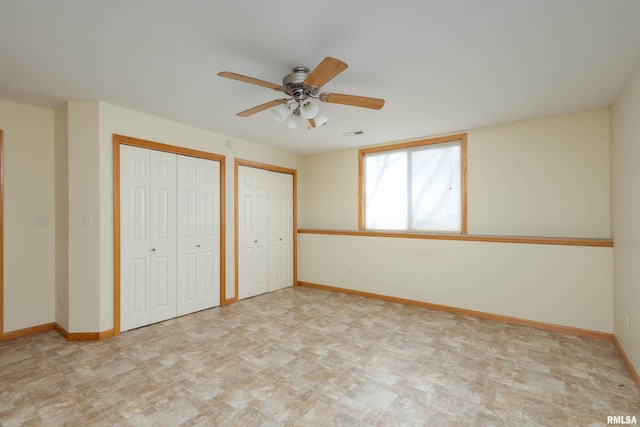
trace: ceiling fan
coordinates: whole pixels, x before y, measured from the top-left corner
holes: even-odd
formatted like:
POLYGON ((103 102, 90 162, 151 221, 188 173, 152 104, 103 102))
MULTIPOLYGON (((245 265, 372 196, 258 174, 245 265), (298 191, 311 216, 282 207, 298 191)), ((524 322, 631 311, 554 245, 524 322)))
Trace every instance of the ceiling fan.
POLYGON ((347 68, 347 64, 333 57, 327 57, 312 71, 303 66, 293 68, 292 72, 284 77, 281 85, 227 71, 219 72, 218 76, 232 79, 265 87, 282 92, 290 97, 273 100, 238 113, 236 115, 242 117, 247 117, 267 109, 271 109, 277 121, 283 123, 292 128, 298 128, 301 119, 307 119, 311 127, 323 126, 329 120, 319 112, 319 105, 315 100, 327 103, 340 104, 380 110, 386 102, 382 99, 327 92, 320 93, 320 88, 347 68))

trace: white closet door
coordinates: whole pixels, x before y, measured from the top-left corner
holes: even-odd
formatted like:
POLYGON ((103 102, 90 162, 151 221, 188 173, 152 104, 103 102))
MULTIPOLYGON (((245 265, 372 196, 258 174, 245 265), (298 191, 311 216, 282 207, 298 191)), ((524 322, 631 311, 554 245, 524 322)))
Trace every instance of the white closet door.
POLYGON ((150 150, 150 243, 151 247, 150 258, 150 293, 151 323, 162 321, 176 316, 176 197, 176 154, 150 150))
POLYGON ((219 305, 220 273, 220 237, 219 233, 220 221, 219 162, 215 161, 184 156, 178 156, 177 167, 177 179, 178 209, 177 214, 178 252, 177 313, 181 315, 219 305))
POLYGON ((176 270, 175 251, 176 241, 175 218, 175 201, 176 155, 135 147, 121 145, 121 330, 124 331, 171 318, 176 316, 175 287, 176 270))
POLYGON ((200 215, 202 219, 202 225, 199 232, 200 256, 201 260, 200 264, 199 301, 200 305, 199 309, 211 308, 220 305, 220 249, 221 245, 220 236, 220 163, 213 160, 199 159, 202 178, 200 190, 201 208, 200 215))
POLYGON ((269 292, 287 287, 293 286, 293 175, 271 172, 269 178, 270 187, 269 196, 269 292))
POLYGON ((149 324, 151 319, 150 300, 150 229, 149 218, 150 198, 149 194, 150 158, 149 150, 122 145, 121 150, 121 198, 120 202, 121 210, 121 330, 124 331, 149 324))
POLYGON ((268 291, 268 259, 267 206, 268 172, 260 169, 241 166, 238 169, 238 225, 239 265, 238 280, 239 284, 238 295, 239 300, 264 293, 268 291))

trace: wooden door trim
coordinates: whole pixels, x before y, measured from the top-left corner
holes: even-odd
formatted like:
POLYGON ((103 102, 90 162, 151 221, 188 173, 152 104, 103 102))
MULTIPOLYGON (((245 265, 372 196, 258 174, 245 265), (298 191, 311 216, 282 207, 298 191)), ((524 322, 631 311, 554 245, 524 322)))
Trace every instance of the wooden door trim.
POLYGON ((293 256, 293 285, 297 286, 298 283, 297 278, 297 170, 289 168, 258 162, 237 158, 235 159, 234 174, 234 246, 235 255, 234 259, 235 277, 235 296, 228 301, 228 303, 238 302, 239 280, 239 262, 238 257, 239 253, 238 248, 239 241, 238 230, 238 174, 239 166, 244 166, 292 175, 293 184, 292 191, 293 218, 292 223, 293 228, 292 232, 293 256))
POLYGON ((120 279, 121 269, 120 208, 120 145, 127 145, 159 151, 217 161, 220 163, 220 253, 220 305, 226 305, 226 227, 225 214, 226 210, 225 181, 225 156, 208 152, 125 136, 113 134, 112 156, 113 160, 113 240, 114 244, 113 251, 114 263, 113 276, 113 336, 119 335, 121 326, 120 311, 121 283, 120 279))
POLYGON ((3 130, 0 128, 0 341, 3 341, 4 335, 4 225, 3 227, 4 221, 4 153, 3 130))

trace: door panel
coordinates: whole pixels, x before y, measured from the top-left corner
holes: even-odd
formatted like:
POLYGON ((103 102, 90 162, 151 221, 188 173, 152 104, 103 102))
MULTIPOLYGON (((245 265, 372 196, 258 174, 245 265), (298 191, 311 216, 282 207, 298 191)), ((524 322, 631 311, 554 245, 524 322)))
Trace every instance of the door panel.
POLYGON ((165 310, 169 309, 172 302, 175 308, 175 299, 172 294, 170 299, 171 289, 169 277, 170 277, 170 270, 169 266, 171 262, 168 256, 155 256, 155 268, 151 275, 156 278, 156 284, 155 282, 156 292, 154 306, 156 310, 165 310))
POLYGON ((199 190, 201 208, 200 212, 201 218, 201 226, 199 230, 200 268, 199 272, 201 280, 201 292, 199 296, 200 310, 220 305, 220 267, 219 263, 220 257, 220 200, 220 163, 211 160, 199 159, 199 165, 201 176, 201 184, 199 190))
POLYGON ((239 266, 238 277, 238 298, 241 299, 256 295, 255 290, 255 272, 254 227, 253 219, 254 217, 254 187, 255 169, 241 166, 238 169, 238 247, 239 266))
POLYGON ((219 266, 220 248, 220 203, 219 162, 215 161, 184 156, 178 156, 178 220, 178 272, 179 282, 177 294, 178 304, 178 315, 185 314, 220 305, 220 270, 219 266))
POLYGON ((178 246, 177 251, 178 262, 177 266, 178 272, 177 301, 177 314, 182 315, 198 311, 197 301, 198 271, 197 235, 198 231, 198 193, 199 187, 197 169, 197 159, 178 155, 177 162, 177 190, 178 194, 177 217, 178 246))
POLYGON ((131 286, 132 308, 130 312, 132 316, 145 316, 147 314, 149 305, 148 300, 148 261, 146 258, 130 259, 131 272, 130 281, 131 286))
POLYGON ((184 232, 184 237, 191 239, 197 239, 198 217, 198 204, 197 191, 189 190, 184 193, 185 218, 184 216, 185 225, 184 232))
MULTIPOLYGON (((202 259, 203 273, 203 283, 204 281, 203 293, 202 295, 204 300, 212 299, 215 295, 215 284, 216 282, 215 273, 220 270, 216 267, 216 257, 214 251, 203 251, 202 259)), ((203 305, 207 305, 204 302, 203 305)))
POLYGON ((258 295, 269 291, 268 285, 269 281, 268 276, 268 256, 267 252, 268 244, 268 223, 267 200, 269 172, 261 169, 255 169, 255 186, 253 195, 254 197, 254 212, 252 212, 253 218, 253 231, 255 256, 254 260, 256 264, 255 270, 254 295, 258 295))
POLYGON ((123 331, 149 324, 151 318, 150 301, 150 231, 149 212, 150 204, 149 189, 149 151, 138 147, 121 146, 121 169, 120 178, 122 187, 120 204, 121 208, 121 329, 123 331))
POLYGON ((168 218, 169 212, 169 196, 167 188, 155 188, 152 192, 152 199, 151 208, 152 216, 155 216, 155 220, 153 224, 152 235, 159 241, 168 239, 170 234, 168 218))
POLYGON ((131 240, 144 245, 148 244, 148 221, 147 214, 148 208, 147 193, 148 195, 147 187, 132 185, 130 190, 131 201, 129 213, 131 217, 131 240))
MULTIPOLYGON (((196 251, 184 254, 185 260, 185 276, 181 278, 184 280, 185 291, 183 299, 186 304, 195 304, 197 297, 198 261, 196 251)), ((183 312, 178 314, 184 314, 183 312)))
POLYGON ((264 247, 266 240, 264 232, 266 184, 265 180, 266 174, 262 170, 239 165, 238 172, 239 189, 238 187, 239 219, 238 239, 239 243, 239 266, 238 279, 239 285, 238 298, 242 299, 258 295, 268 291, 268 270, 267 259, 264 253, 264 247))
POLYGON ((214 237, 215 231, 214 227, 215 223, 214 215, 215 209, 215 205, 214 201, 215 193, 211 191, 205 191, 203 194, 203 210, 204 220, 203 224, 202 237, 206 238, 210 238, 214 237))
POLYGON ((150 288, 150 324, 177 316, 176 292, 176 154, 149 150, 151 171, 149 183, 151 196, 150 205, 150 259, 151 265, 150 288))
POLYGON ((270 269, 269 290, 271 291, 293 286, 293 238, 292 234, 293 224, 293 175, 273 172, 270 177, 270 212, 269 233, 270 251, 269 255, 270 269))

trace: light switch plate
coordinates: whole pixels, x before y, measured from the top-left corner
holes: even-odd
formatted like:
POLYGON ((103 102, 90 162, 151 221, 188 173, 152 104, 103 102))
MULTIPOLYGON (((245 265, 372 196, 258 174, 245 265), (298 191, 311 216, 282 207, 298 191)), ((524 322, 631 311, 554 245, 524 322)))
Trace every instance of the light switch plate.
POLYGON ((48 216, 46 215, 36 215, 32 217, 32 227, 48 227, 48 216))

